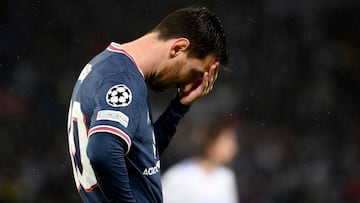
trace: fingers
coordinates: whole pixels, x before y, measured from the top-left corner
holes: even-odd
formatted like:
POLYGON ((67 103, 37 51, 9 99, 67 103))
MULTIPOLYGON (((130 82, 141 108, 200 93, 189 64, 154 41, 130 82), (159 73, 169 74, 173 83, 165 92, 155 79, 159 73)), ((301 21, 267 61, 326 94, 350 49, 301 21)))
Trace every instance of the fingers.
POLYGON ((209 69, 208 71, 204 72, 203 76, 198 80, 188 84, 181 86, 178 87, 178 91, 180 96, 180 101, 181 103, 186 105, 190 105, 199 98, 207 94, 211 91, 212 91, 214 84, 218 76, 219 63, 217 62, 213 64, 212 64, 209 69))
POLYGON ((204 95, 208 94, 211 90, 211 88, 212 90, 209 76, 209 72, 205 72, 203 78, 203 95, 204 95))
POLYGON ((210 68, 209 71, 204 73, 203 81, 204 87, 203 91, 203 95, 207 94, 212 91, 214 84, 218 76, 219 62, 215 62, 210 68))

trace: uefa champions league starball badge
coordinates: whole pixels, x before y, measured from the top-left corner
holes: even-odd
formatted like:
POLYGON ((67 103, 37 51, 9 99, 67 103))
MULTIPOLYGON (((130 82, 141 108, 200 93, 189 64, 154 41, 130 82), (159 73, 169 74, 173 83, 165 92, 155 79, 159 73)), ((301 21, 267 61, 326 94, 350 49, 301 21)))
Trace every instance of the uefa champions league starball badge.
POLYGON ((130 90, 126 85, 122 84, 119 84, 114 86, 109 89, 106 95, 106 101, 110 106, 115 107, 122 107, 127 106, 131 103, 132 99, 132 94, 130 90))

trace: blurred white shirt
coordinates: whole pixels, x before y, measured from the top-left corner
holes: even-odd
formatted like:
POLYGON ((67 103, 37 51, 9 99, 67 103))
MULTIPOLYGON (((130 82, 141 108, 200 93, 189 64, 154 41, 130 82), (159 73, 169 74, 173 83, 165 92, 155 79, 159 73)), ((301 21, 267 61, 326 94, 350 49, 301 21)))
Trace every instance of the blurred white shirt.
POLYGON ((207 172, 201 168, 194 160, 185 160, 171 167, 163 174, 162 179, 163 193, 164 203, 239 203, 236 185, 235 175, 232 170, 223 166, 216 167, 212 172, 207 172))

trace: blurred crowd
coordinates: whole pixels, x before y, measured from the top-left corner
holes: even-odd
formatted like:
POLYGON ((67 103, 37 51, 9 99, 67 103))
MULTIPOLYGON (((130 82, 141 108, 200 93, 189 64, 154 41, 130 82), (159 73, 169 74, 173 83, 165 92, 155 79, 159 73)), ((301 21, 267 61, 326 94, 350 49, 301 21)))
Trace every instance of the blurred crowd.
MULTIPOLYGON (((337 0, 293 0, 189 1, 131 1, 127 2, 111 0, 101 1, 20 0, 16 1, 4 0, 0 4, 0 202, 80 202, 73 179, 67 145, 66 121, 68 105, 74 83, 80 71, 91 57, 101 51, 112 41, 122 43, 136 38, 149 30, 168 13, 178 8, 195 4, 207 6, 221 17, 227 34, 230 57, 230 67, 221 71, 213 92, 205 98, 192 106, 191 112, 185 116, 173 141, 162 160, 162 170, 166 171, 170 166, 185 158, 192 156, 195 149, 188 131, 215 117, 232 116, 239 121, 241 129, 238 135, 240 150, 230 166, 236 174, 240 203, 355 203, 360 201, 360 2, 356 0, 341 1, 337 0)), ((151 92, 152 104, 155 118, 162 112, 173 92, 158 94, 151 92)))

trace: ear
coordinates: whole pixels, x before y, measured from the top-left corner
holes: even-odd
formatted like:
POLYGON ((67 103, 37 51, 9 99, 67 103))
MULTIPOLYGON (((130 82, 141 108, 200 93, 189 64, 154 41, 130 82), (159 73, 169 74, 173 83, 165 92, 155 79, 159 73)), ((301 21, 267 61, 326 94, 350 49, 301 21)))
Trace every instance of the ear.
POLYGON ((186 52, 188 49, 190 45, 190 41, 186 38, 177 38, 179 39, 175 39, 175 40, 172 44, 170 48, 170 57, 172 58, 176 56, 182 52, 186 52))

